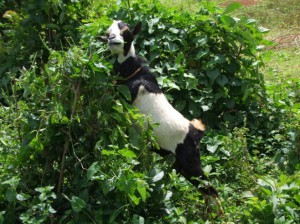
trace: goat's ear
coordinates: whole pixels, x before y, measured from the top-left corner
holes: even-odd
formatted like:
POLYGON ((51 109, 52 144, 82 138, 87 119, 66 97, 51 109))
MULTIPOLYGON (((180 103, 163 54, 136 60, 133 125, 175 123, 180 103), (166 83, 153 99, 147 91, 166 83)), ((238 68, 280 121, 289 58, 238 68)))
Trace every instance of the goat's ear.
POLYGON ((108 38, 105 36, 99 36, 95 38, 97 39, 101 42, 107 43, 108 42, 108 38))
POLYGON ((138 22, 133 29, 132 34, 134 38, 141 30, 142 26, 142 22, 138 22))

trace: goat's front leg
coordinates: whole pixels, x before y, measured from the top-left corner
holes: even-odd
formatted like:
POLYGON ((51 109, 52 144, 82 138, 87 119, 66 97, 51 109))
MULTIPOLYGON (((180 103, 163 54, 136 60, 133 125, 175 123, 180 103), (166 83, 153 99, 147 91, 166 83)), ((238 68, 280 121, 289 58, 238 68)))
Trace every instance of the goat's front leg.
POLYGON ((218 198, 218 194, 215 188, 205 183, 203 187, 201 180, 206 181, 208 180, 204 173, 201 167, 200 155, 199 150, 191 147, 187 147, 183 148, 183 144, 182 147, 179 146, 176 151, 176 160, 174 166, 177 172, 184 176, 187 180, 195 186, 202 195, 209 209, 213 203, 215 205, 218 216, 224 214, 221 204, 218 198))

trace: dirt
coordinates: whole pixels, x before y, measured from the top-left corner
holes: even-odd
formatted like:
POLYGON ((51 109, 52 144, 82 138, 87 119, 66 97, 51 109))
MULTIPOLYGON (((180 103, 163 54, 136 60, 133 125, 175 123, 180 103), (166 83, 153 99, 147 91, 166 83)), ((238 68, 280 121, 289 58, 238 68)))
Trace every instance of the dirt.
POLYGON ((239 2, 243 5, 245 6, 249 6, 257 4, 257 0, 237 0, 233 1, 229 1, 222 4, 222 6, 226 6, 230 4, 231 3, 235 2, 239 2))
POLYGON ((299 47, 300 50, 300 33, 296 33, 298 34, 290 34, 284 35, 277 37, 276 38, 272 40, 276 45, 273 47, 277 49, 279 48, 283 48, 293 46, 299 47))

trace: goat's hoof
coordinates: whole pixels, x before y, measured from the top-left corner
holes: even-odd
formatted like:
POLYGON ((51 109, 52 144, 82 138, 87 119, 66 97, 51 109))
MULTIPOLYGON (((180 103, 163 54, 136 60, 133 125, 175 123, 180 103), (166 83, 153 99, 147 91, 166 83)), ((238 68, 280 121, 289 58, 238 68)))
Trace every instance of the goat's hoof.
POLYGON ((210 196, 206 197, 205 198, 206 208, 206 212, 209 214, 214 213, 219 217, 223 216, 225 214, 220 201, 218 197, 210 196))

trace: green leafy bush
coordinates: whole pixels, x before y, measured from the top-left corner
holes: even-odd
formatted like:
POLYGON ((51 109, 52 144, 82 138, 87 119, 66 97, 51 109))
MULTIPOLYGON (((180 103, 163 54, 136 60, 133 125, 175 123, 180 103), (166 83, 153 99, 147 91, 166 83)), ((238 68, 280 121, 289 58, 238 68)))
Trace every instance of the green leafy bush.
POLYGON ((299 188, 296 143, 300 124, 290 123, 296 116, 299 100, 298 87, 292 87, 293 99, 288 95, 279 95, 275 87, 265 87, 259 68, 262 64, 260 53, 263 44, 269 44, 261 37, 266 30, 259 27, 254 20, 245 18, 234 18, 229 14, 240 6, 236 2, 222 11, 210 3, 201 2, 196 13, 180 13, 172 11, 156 1, 115 2, 95 3, 91 1, 29 1, 29 4, 22 3, 11 8, 0 5, 4 13, 13 10, 13 18, 1 18, 1 27, 6 31, 1 46, 6 46, 0 52, 0 60, 2 65, 1 75, 0 142, 0 223, 204 223, 208 220, 235 222, 290 222, 299 220, 299 188), (105 46, 97 41, 97 35, 104 33, 113 19, 122 19, 132 25, 138 21, 143 21, 143 29, 136 42, 136 47, 157 74, 159 83, 174 106, 188 118, 201 117, 209 127, 202 146, 204 170, 218 189, 226 212, 222 218, 207 212, 203 198, 183 177, 177 175, 172 168, 173 156, 162 158, 150 151, 156 144, 151 128, 137 132, 134 126, 148 121, 129 104, 130 96, 127 87, 114 85, 116 76, 111 69, 115 59, 110 56, 105 46), (273 160, 273 155, 280 167, 273 160), (287 171, 293 175, 287 176, 287 171))

